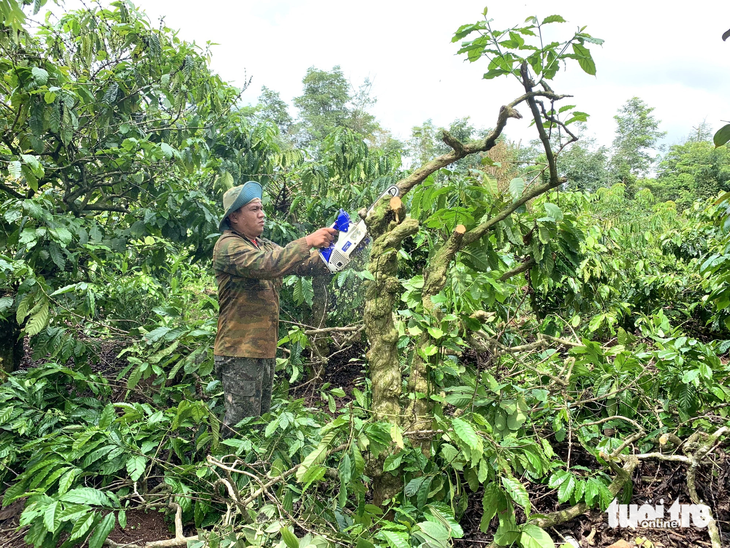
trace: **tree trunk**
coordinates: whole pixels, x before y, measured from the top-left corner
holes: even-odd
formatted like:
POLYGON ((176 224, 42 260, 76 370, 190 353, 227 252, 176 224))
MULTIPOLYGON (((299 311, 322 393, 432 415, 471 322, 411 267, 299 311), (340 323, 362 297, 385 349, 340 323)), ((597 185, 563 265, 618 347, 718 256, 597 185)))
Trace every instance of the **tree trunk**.
POLYGON ((14 314, 6 320, 0 322, 0 370, 5 372, 10 373, 16 370, 20 363, 23 355, 23 340, 21 337, 21 329, 15 320, 14 314))
MULTIPOLYGON (((397 349, 398 334, 395 326, 393 309, 403 288, 397 277, 398 261, 398 250, 403 240, 418 231, 418 220, 406 218, 401 200, 396 197, 387 202, 381 202, 373 211, 367 221, 370 233, 373 238, 369 269, 375 278, 367 286, 364 316, 365 329, 371 346, 367 354, 372 384, 372 408, 376 420, 386 420, 399 427, 401 415, 401 366, 397 349)), ((371 463, 371 472, 374 482, 374 503, 379 506, 384 500, 393 498, 402 488, 400 476, 383 472, 384 454, 379 460, 371 463)))

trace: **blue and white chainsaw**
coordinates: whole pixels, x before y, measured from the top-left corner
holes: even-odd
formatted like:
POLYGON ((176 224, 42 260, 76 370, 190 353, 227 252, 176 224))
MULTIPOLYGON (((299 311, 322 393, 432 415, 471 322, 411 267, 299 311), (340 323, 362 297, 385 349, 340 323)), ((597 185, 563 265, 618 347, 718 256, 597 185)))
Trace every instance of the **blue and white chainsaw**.
MULTIPOLYGON (((331 227, 339 231, 338 238, 330 247, 323 249, 319 252, 320 256, 327 266, 330 271, 334 273, 343 270, 351 260, 353 254, 366 239, 368 235, 367 228, 363 219, 357 223, 353 223, 348 213, 340 209, 336 221, 331 227)), ((375 203, 385 196, 389 196, 394 197, 399 195, 399 190, 397 186, 391 185, 378 199, 375 203)), ((368 212, 372 209, 373 205, 368 212)))

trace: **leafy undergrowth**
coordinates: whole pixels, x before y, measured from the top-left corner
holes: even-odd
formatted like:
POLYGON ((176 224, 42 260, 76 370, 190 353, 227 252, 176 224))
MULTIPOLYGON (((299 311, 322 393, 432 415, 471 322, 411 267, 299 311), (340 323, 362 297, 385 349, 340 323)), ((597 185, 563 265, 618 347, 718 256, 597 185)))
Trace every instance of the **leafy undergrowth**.
MULTIPOLYGON (((368 382, 358 376, 363 364, 356 358, 347 374, 334 366, 328 380, 347 377, 347 393, 337 385, 320 384, 305 400, 276 399, 271 414, 242 422, 235 436, 221 437, 221 391, 204 358, 198 363, 186 354, 175 358, 182 365, 155 369, 164 335, 147 337, 124 354, 132 358, 126 371, 108 376, 51 362, 10 375, 0 387, 0 477, 4 485, 3 507, 26 501, 19 519, 26 543, 39 547, 87 545, 98 548, 111 531, 125 528, 133 511, 166 511, 173 538, 172 517, 180 509, 184 535, 191 536, 190 546, 231 546, 241 539, 249 545, 270 546, 467 546, 476 542, 519 543, 525 546, 552 546, 568 534, 596 547, 619 538, 634 541, 642 536, 671 547, 706 539, 706 530, 630 531, 608 528, 605 509, 615 496, 609 489, 630 455, 688 455, 692 434, 711 434, 727 423, 728 366, 716 356, 725 346, 687 337, 661 314, 646 318, 634 334, 623 333, 608 343, 536 337, 532 343, 500 347, 442 362, 442 391, 431 396, 434 414, 433 430, 415 436, 389 424, 372 420, 368 382), (401 493, 380 507, 372 504, 372 470, 379 465, 402 479, 401 493), (583 502, 592 510, 567 524, 538 527, 540 516, 583 502), (410 440, 429 440, 427 455, 410 440), (145 361, 143 348, 154 350, 145 361)), ((618 501, 640 504, 661 499, 690 503, 685 464, 644 457, 617 494, 618 501)), ((730 483, 725 438, 719 437, 697 471, 697 491, 720 523, 730 520, 730 483)))

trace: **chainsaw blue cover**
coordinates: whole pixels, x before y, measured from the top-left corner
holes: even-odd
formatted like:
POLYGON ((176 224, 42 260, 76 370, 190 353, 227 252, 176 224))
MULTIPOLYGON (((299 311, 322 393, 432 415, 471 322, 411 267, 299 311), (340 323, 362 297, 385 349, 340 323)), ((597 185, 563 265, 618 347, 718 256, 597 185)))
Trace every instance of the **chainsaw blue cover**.
POLYGON ((332 227, 341 232, 348 232, 351 221, 349 214, 342 209, 340 209, 336 220, 332 227))
MULTIPOLYGON (((332 227, 341 232, 348 232, 349 228, 351 222, 349 214, 342 209, 340 209, 336 220, 332 227)), ((328 263, 332 252, 335 246, 334 241, 328 248, 320 250, 320 254, 328 263)))

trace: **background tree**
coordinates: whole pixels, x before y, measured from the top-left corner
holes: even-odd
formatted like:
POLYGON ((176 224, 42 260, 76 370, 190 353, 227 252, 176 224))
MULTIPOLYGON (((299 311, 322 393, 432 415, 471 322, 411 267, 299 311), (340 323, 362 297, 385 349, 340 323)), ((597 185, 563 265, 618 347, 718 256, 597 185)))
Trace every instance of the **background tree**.
POLYGON ((292 118, 288 111, 288 106, 286 102, 282 100, 279 93, 270 89, 263 85, 261 93, 258 99, 258 110, 257 115, 260 119, 273 122, 277 125, 282 136, 288 135, 293 122, 292 118))
POLYGON ((568 180, 567 189, 594 192, 599 188, 609 186, 612 182, 609 167, 609 150, 604 146, 598 146, 594 137, 586 136, 586 123, 576 124, 575 133, 580 136, 580 142, 574 144, 561 152, 557 159, 559 173, 568 180))
POLYGON ((297 141, 303 148, 319 144, 336 128, 341 127, 350 129, 371 140, 379 126, 372 115, 367 112, 367 108, 374 104, 375 99, 370 96, 371 84, 368 80, 355 92, 338 65, 328 72, 310 66, 303 80, 303 95, 294 98, 294 104, 299 111, 298 120, 296 125, 297 141))
POLYGON ((611 168, 615 180, 625 184, 630 195, 633 195, 635 179, 647 174, 654 163, 655 158, 652 153, 658 140, 666 134, 658 130, 659 122, 652 114, 654 108, 649 106, 639 98, 633 97, 622 106, 614 117, 617 127, 612 149, 611 168))
POLYGON ((675 201, 679 210, 687 208, 696 200, 703 201, 730 189, 730 151, 727 146, 715 147, 709 140, 693 140, 680 145, 673 145, 662 159, 658 167, 656 182, 646 184, 660 201, 675 201))
POLYGON ((339 66, 336 66, 329 72, 310 67, 302 81, 303 85, 303 95, 294 98, 294 104, 299 111, 297 130, 299 134, 298 140, 301 145, 306 146, 313 142, 320 142, 337 127, 344 127, 350 114, 347 104, 351 101, 350 86, 339 66))

